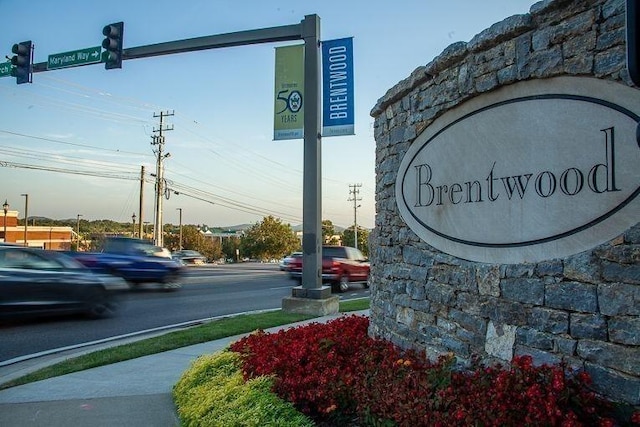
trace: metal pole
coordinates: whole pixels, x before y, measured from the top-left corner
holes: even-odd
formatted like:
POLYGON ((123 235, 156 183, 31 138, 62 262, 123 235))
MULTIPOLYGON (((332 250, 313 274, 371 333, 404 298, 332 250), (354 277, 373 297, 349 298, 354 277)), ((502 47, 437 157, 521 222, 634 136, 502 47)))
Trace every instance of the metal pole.
POLYGON ((358 243, 357 224, 357 210, 356 201, 354 201, 354 246, 357 250, 358 248, 358 243))
POLYGON ((25 214, 24 235, 24 242, 23 244, 25 247, 28 246, 28 194, 22 194, 20 195, 25 197, 25 214))
POLYGON ((82 216, 82 214, 77 214, 77 230, 76 228, 77 241, 76 252, 80 251, 80 238, 79 229, 80 219, 82 216))
POLYGON ((309 297, 321 298, 320 294, 316 292, 309 294, 310 290, 319 291, 322 287, 321 275, 322 261, 321 242, 322 238, 321 217, 322 208, 321 201, 321 158, 320 83, 320 55, 319 51, 320 31, 320 18, 316 15, 307 15, 301 23, 302 35, 304 42, 304 109, 304 144, 303 165, 304 169, 303 186, 303 254, 302 288, 306 290, 309 297))
POLYGON ((141 166, 140 188, 139 209, 139 233, 138 233, 140 238, 143 238, 143 201, 144 185, 145 167, 141 166))
POLYGON ((7 241, 6 232, 7 234, 7 229, 6 220, 9 207, 9 205, 6 199, 3 205, 4 216, 4 220, 3 222, 4 226, 3 241, 5 242, 7 241))
POLYGON ((182 230, 182 208, 177 208, 177 209, 179 212, 179 250, 182 250, 182 241, 183 237, 182 230))

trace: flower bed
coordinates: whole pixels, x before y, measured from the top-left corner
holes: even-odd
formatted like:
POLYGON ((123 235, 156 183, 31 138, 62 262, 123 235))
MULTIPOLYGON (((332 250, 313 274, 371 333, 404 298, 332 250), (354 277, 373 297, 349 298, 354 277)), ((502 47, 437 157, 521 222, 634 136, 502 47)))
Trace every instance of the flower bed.
POLYGON ((239 354, 229 351, 221 351, 212 355, 200 356, 181 377, 172 391, 182 426, 215 427, 241 426, 250 427, 276 426, 289 427, 312 427, 312 421, 294 408, 289 402, 285 402, 271 392, 272 377, 260 377, 247 381, 243 379, 239 354))
POLYGON ((269 334, 258 332, 235 342, 230 349, 242 355, 242 369, 245 381, 264 376, 273 377, 273 391, 284 400, 292 403, 300 411, 322 424, 392 426, 503 426, 507 425, 590 426, 640 425, 640 412, 621 411, 612 404, 597 397, 589 388, 590 379, 585 372, 569 373, 566 366, 534 366, 529 356, 515 358, 509 366, 488 367, 477 364, 470 369, 456 370, 453 355, 432 363, 414 351, 404 351, 385 341, 373 339, 367 335, 368 318, 361 316, 346 316, 325 324, 314 323, 269 334))

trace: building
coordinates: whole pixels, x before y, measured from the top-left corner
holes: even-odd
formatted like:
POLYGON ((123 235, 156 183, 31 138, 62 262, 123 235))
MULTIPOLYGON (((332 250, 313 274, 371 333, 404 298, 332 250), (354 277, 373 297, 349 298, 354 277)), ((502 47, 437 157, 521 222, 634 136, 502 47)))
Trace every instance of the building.
POLYGON ((28 225, 25 231, 25 226, 18 225, 18 211, 13 211, 9 210, 0 216, 0 242, 11 243, 26 246, 51 250, 70 250, 75 237, 72 228, 67 226, 44 226, 28 225))

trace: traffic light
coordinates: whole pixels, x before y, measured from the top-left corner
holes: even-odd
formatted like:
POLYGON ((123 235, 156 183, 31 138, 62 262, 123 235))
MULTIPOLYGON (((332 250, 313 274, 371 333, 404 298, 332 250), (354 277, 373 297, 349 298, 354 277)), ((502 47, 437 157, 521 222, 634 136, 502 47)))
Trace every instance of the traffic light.
POLYGON ((105 64, 105 69, 122 68, 123 35, 124 25, 123 21, 118 23, 110 24, 103 28, 103 34, 106 38, 102 41, 102 47, 106 50, 103 54, 103 61, 105 64))
POLYGON ((13 45, 12 51, 15 55, 11 58, 11 62, 14 67, 12 71, 12 76, 16 77, 17 84, 30 83, 32 70, 31 67, 31 61, 32 41, 27 41, 19 43, 13 45))

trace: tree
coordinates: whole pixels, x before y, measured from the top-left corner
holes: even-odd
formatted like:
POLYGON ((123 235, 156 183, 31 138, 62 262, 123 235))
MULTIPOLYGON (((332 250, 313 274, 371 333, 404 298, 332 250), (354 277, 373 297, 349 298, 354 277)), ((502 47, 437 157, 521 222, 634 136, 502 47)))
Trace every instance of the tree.
POLYGON ((240 248, 240 238, 235 236, 227 237, 223 239, 222 249, 225 259, 229 260, 237 261, 237 252, 240 248))
MULTIPOLYGON (((370 233, 368 229, 357 227, 357 235, 358 243, 357 247, 367 258, 369 254, 369 237, 370 233)), ((354 227, 352 226, 344 230, 342 238, 343 245, 348 246, 355 247, 354 231, 354 227)))
POLYGON ((335 233, 335 228, 331 220, 323 220, 322 223, 322 228, 323 242, 327 242, 335 233))
MULTIPOLYGON (((195 250, 206 256, 209 261, 218 259, 222 257, 222 249, 220 243, 217 239, 205 238, 200 232, 197 226, 193 225, 184 225, 182 228, 182 248, 188 250, 195 250)), ((177 226, 173 231, 165 236, 164 243, 167 248, 173 251, 178 250, 180 245, 179 229, 177 226)))
POLYGON ((300 242, 289 224, 283 224, 280 219, 277 219, 272 216, 266 216, 260 223, 256 223, 246 231, 240 242, 240 251, 242 256, 264 260, 279 259, 288 254, 300 248, 300 242))

